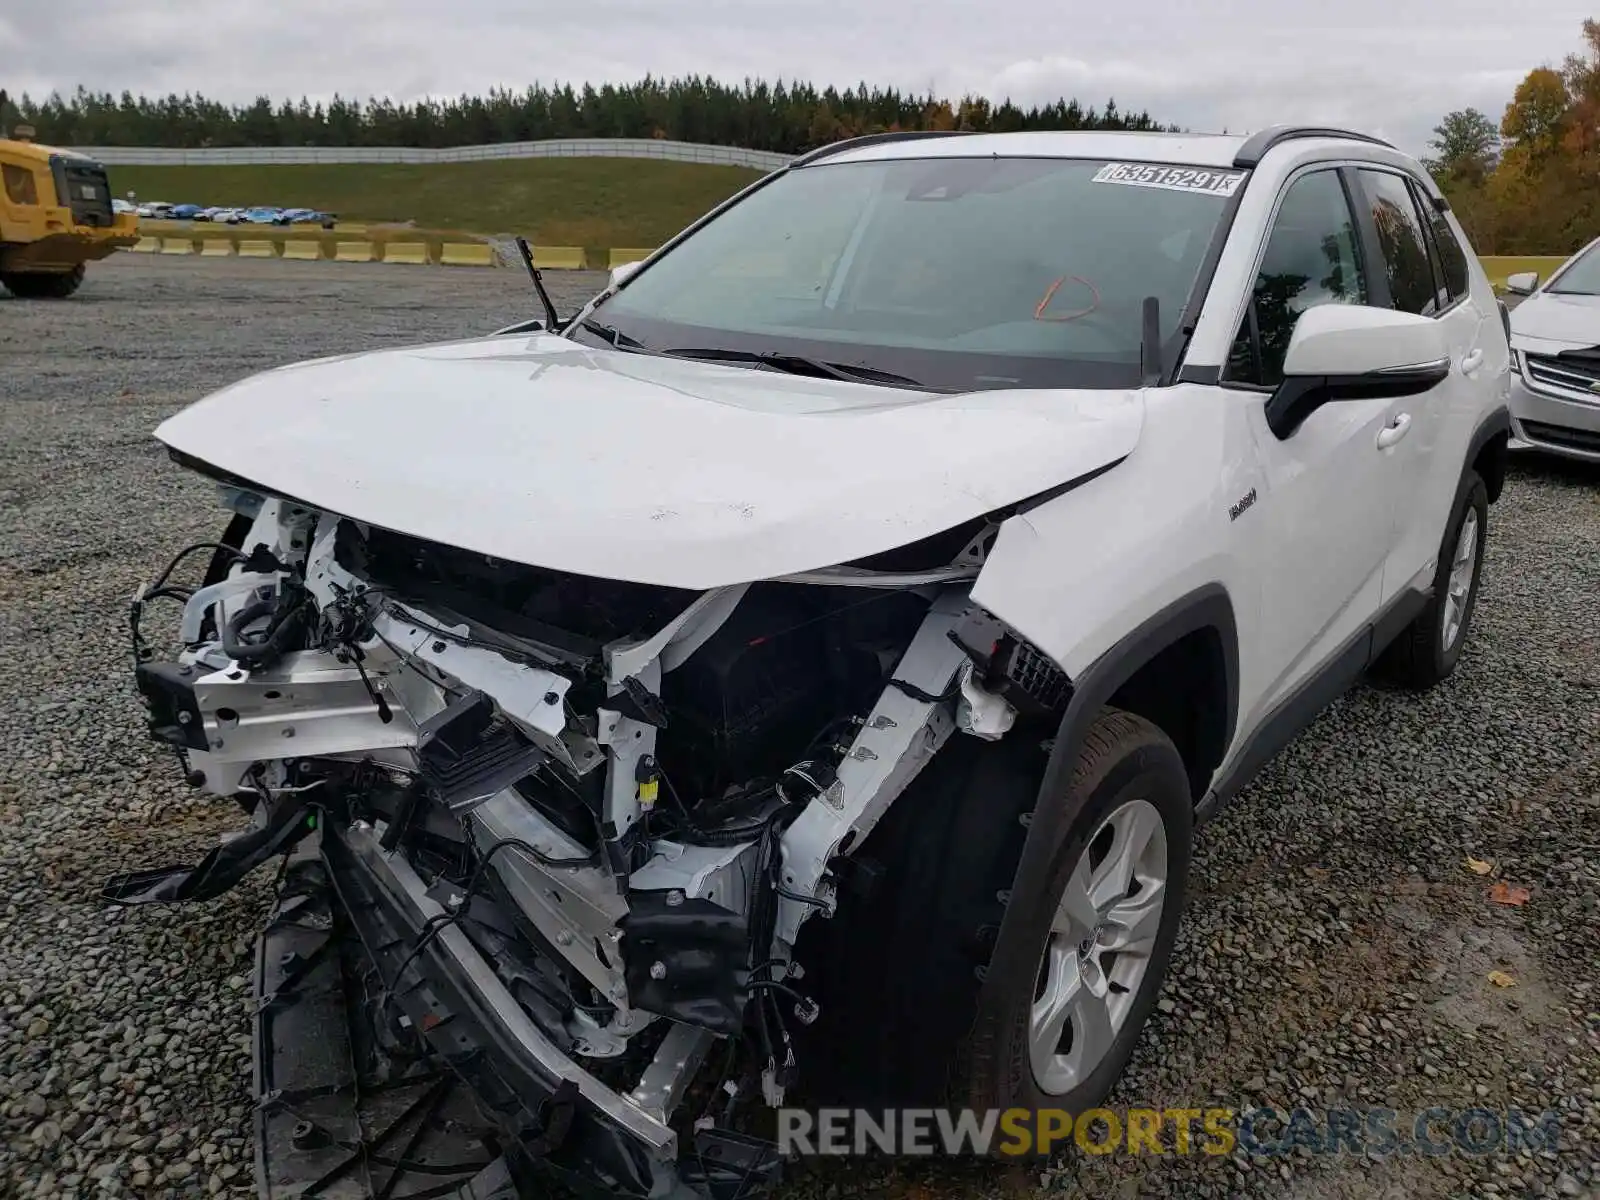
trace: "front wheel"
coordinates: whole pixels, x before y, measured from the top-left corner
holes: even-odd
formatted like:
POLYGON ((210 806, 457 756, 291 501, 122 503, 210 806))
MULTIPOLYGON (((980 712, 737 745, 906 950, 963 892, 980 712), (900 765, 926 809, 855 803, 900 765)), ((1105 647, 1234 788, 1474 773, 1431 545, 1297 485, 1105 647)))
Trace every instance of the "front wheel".
POLYGON ((86 269, 82 263, 64 272, 16 272, 0 273, 0 283, 18 299, 64 299, 75 293, 85 277, 86 269))
POLYGON ((1191 847, 1192 805, 1183 761, 1165 734, 1142 717, 1109 709, 1092 725, 1068 784, 1073 817, 1044 888, 1032 896, 1010 892, 1042 772, 1043 756, 1014 733, 995 746, 958 738, 925 769, 863 850, 884 860, 886 871, 864 912, 842 906, 827 932, 842 944, 817 960, 824 970, 824 1018, 831 1045, 801 1064, 803 1072, 822 1066, 826 1095, 855 1104, 945 1104, 986 1109, 1092 1106, 1104 1097, 1124 1067, 1160 991, 1184 900, 1191 847), (1008 909, 1034 950, 1018 978, 986 980, 988 953, 1008 909))

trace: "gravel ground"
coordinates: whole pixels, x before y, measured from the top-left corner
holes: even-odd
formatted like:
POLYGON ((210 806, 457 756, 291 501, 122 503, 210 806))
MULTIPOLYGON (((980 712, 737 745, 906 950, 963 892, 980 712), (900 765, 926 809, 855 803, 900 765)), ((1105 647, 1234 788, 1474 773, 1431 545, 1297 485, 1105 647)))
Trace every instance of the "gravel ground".
MULTIPOLYGON (((1472 1107, 1561 1113, 1560 1149, 1530 1156, 1074 1157, 1047 1169, 825 1167, 802 1172, 790 1196, 1240 1195, 1297 1197, 1600 1196, 1600 575, 1600 472, 1522 458, 1492 519, 1485 582, 1470 645, 1454 680, 1424 698, 1362 687, 1330 711, 1200 836, 1190 902, 1166 993, 1113 1105, 1472 1107), (1520 908, 1487 901, 1495 878, 1532 890, 1520 908), (1494 864, 1485 878, 1466 869, 1467 856, 1494 864)), ((170 465, 148 436, 159 419, 239 376, 297 358, 482 332, 535 311, 520 272, 119 258, 94 267, 80 296, 64 305, 0 300, 0 736, 0 1018, 0 1195, 211 1195, 251 1189, 248 975, 266 881, 254 880, 206 907, 117 911, 94 901, 99 881, 122 867, 192 860, 238 820, 230 807, 197 800, 146 740, 127 672, 126 599, 179 546, 219 532, 209 488, 170 465)), ((593 291, 598 276, 550 276, 563 308, 593 291)))

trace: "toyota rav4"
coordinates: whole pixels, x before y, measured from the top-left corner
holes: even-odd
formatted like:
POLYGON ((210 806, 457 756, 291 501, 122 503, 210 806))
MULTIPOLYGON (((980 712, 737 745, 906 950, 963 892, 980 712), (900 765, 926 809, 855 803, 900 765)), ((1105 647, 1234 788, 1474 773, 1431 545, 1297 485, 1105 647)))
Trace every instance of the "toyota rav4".
POLYGON ((277 905, 259 941, 256 1067, 260 1183, 265 1195, 538 1195, 543 1170, 607 1195, 744 1197, 778 1176, 769 1109, 789 1102, 1081 1110, 1109 1091, 1157 999, 1185 897, 1193 831, 1340 692, 1371 669, 1416 689, 1449 677, 1466 643, 1509 429, 1507 318, 1440 191, 1411 158, 1370 137, 1329 129, 1277 128, 1249 137, 1106 133, 867 137, 821 149, 760 180, 609 284, 580 310, 476 338, 290 365, 242 380, 172 417, 156 433, 178 462, 214 478, 234 516, 192 588, 177 560, 133 602, 135 673, 152 725, 196 788, 241 801, 248 825, 193 865, 119 875, 104 891, 120 904, 205 900, 278 859, 277 905), (159 637, 147 610, 164 597, 182 605, 174 637, 159 637))

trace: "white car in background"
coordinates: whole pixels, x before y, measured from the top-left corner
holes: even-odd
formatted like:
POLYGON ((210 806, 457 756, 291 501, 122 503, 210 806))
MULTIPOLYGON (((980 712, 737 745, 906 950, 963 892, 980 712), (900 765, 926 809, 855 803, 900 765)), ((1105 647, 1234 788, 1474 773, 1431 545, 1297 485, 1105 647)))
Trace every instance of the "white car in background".
POLYGON ((1511 395, 1511 413, 1516 437, 1550 453, 1600 463, 1600 238, 1561 265, 1541 288, 1536 273, 1515 274, 1507 278, 1507 291, 1526 297, 1511 315, 1514 380, 1511 395))

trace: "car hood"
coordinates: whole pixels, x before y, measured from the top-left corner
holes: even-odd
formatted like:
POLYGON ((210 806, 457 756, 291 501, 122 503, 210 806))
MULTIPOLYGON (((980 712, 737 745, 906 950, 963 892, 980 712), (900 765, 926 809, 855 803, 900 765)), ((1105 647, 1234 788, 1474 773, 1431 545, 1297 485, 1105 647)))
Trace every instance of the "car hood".
POLYGON ((1600 296, 1571 295, 1544 292, 1528 298, 1511 312, 1512 331, 1515 337, 1567 343, 1584 347, 1600 345, 1600 296))
POLYGON ((279 495, 393 531, 513 561, 592 576, 688 588, 709 588, 816 569, 894 549, 1105 468, 1132 452, 1142 427, 1143 399, 1137 391, 995 390, 956 395, 919 392, 588 347, 548 334, 518 334, 323 359, 265 372, 221 390, 165 421, 155 435, 178 455, 279 495))

